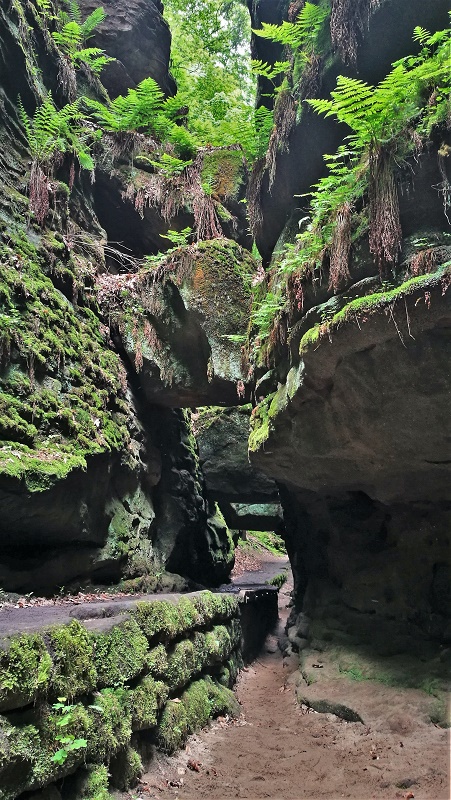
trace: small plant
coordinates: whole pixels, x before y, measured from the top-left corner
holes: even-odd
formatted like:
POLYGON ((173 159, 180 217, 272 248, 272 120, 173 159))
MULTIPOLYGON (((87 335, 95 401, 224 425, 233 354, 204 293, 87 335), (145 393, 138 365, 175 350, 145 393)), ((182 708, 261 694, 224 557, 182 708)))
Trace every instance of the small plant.
POLYGON ((174 248, 183 247, 187 245, 189 239, 193 233, 192 228, 186 226, 182 231, 168 230, 167 234, 160 234, 160 238, 166 239, 173 244, 174 248))
POLYGON ((62 108, 57 110, 50 92, 37 108, 32 118, 27 115, 20 97, 18 99, 18 114, 24 130, 32 160, 29 185, 30 208, 40 226, 44 223, 50 207, 49 196, 51 188, 49 184, 56 167, 60 165, 65 154, 70 153, 76 158, 81 167, 90 171, 94 170, 94 163, 89 150, 88 139, 98 139, 101 135, 100 131, 93 135, 82 124, 82 115, 80 111, 81 97, 71 104, 67 104, 62 108))
MULTIPOLYGON (((82 749, 87 747, 87 740, 83 738, 78 739, 72 734, 62 732, 54 738, 61 745, 60 749, 52 756, 51 760, 60 765, 64 764, 68 757, 70 752, 82 749)), ((75 705, 68 705, 66 697, 59 697, 57 702, 51 706, 59 715, 56 723, 59 728, 67 728, 74 720, 73 712, 75 705)))
POLYGON ((266 584, 274 586, 278 589, 280 590, 280 588, 284 585, 287 580, 287 576, 286 572, 284 572, 276 575, 272 578, 267 580, 266 584))
POLYGON ((95 29, 105 20, 106 15, 102 7, 94 9, 83 23, 81 19, 81 13, 78 5, 74 0, 70 0, 68 12, 62 11, 57 18, 62 30, 53 32, 52 36, 58 47, 74 66, 78 66, 82 63, 88 66, 94 74, 99 74, 105 65, 114 59, 106 55, 104 50, 97 48, 86 47, 87 41, 93 36, 95 29))

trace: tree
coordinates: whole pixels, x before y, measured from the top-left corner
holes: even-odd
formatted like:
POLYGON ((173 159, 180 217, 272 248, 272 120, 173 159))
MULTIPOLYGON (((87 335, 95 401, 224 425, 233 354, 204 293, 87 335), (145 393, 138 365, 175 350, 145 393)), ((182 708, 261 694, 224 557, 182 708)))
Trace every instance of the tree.
POLYGON ((171 69, 178 84, 178 101, 189 108, 188 127, 200 144, 225 145, 240 142, 251 157, 255 152, 254 97, 255 87, 252 75, 249 44, 251 34, 249 14, 244 4, 237 0, 166 0, 165 5, 165 15, 171 28, 173 40, 171 69))

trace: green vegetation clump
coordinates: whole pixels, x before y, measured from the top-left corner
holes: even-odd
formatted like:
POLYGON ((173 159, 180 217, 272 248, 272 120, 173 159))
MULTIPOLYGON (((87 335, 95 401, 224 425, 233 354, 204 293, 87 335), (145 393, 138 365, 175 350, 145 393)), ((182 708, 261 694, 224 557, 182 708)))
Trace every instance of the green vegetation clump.
POLYGON ((240 546, 256 549, 264 549, 277 556, 286 556, 286 549, 284 541, 280 535, 272 531, 247 531, 246 538, 245 540, 240 540, 240 546))
POLYGON ((156 726, 160 709, 165 705, 168 697, 168 688, 166 684, 160 681, 155 681, 151 676, 145 676, 130 693, 130 702, 133 730, 143 730, 152 728, 156 726))
POLYGON ((182 746, 188 736, 206 724, 210 717, 227 713, 234 717, 239 715, 239 706, 232 692, 207 677, 192 683, 177 701, 169 700, 163 712, 157 731, 157 745, 159 749, 167 753, 171 753, 182 746))
POLYGON ((301 356, 305 355, 313 346, 317 346, 320 340, 339 328, 344 322, 357 321, 360 315, 367 317, 380 311, 399 299, 405 298, 417 291, 422 289, 426 291, 443 280, 451 271, 450 265, 446 264, 434 273, 413 277, 394 288, 381 291, 355 299, 346 305, 328 321, 317 325, 308 330, 301 339, 299 350, 301 356))
POLYGON ((287 579, 287 575, 286 572, 282 572, 284 573, 279 573, 272 578, 266 581, 267 584, 270 585, 277 587, 280 591, 280 589, 285 583, 287 579))
POLYGON ((0 649, 0 708, 6 709, 27 703, 34 699, 38 694, 46 691, 52 671, 52 661, 42 636, 38 634, 25 634, 14 638, 4 644, 5 649, 0 649))
POLYGON ((165 642, 175 638, 178 634, 180 630, 180 617, 176 605, 165 601, 158 600, 150 603, 146 602, 139 602, 134 613, 134 618, 149 641, 158 640, 165 642))
POLYGON ((164 645, 161 643, 149 650, 146 660, 147 669, 152 676, 158 678, 163 678, 166 676, 168 664, 167 657, 167 651, 164 645))
POLYGON ((109 779, 108 774, 108 768, 104 765, 87 765, 87 776, 83 782, 80 800, 111 800, 111 796, 108 790, 109 779))
POLYGON ((147 639, 135 619, 130 619, 113 626, 110 631, 96 636, 94 640, 94 662, 97 672, 97 682, 99 686, 107 687, 123 685, 141 673, 145 667, 148 654, 148 644, 147 639))
POLYGON ((43 491, 77 467, 85 469, 87 456, 122 448, 129 438, 121 397, 123 393, 123 370, 119 358, 108 346, 98 317, 90 308, 72 305, 56 288, 46 273, 45 259, 25 237, 10 237, 10 244, 0 246, 0 299, 2 306, 0 317, 0 347, 2 354, 2 373, 0 379, 0 473, 25 481, 29 491, 43 491))
MULTIPOLYGON (((388 75, 375 87, 360 80, 340 75, 329 99, 306 99, 317 113, 333 117, 350 128, 352 133, 335 154, 324 155, 329 174, 312 187, 308 223, 296 237, 296 244, 287 244, 271 280, 266 296, 254 305, 253 320, 257 328, 260 346, 273 347, 277 339, 277 326, 282 317, 290 319, 295 311, 302 311, 304 287, 307 281, 321 282, 324 271, 328 271, 330 292, 338 292, 350 279, 351 253, 354 243, 368 233, 370 251, 383 281, 396 277, 402 240, 396 172, 411 158, 416 158, 432 136, 441 136, 449 118, 449 96, 450 88, 449 49, 450 29, 432 33, 416 27, 413 37, 420 47, 419 54, 397 60, 388 75)), ((269 26, 259 34, 296 48, 295 35, 305 15, 319 13, 324 4, 306 3, 297 23, 285 23, 281 26, 269 26)), ((449 194, 443 185, 441 190, 445 214, 449 206, 449 194)), ((302 43, 301 53, 306 54, 302 43)))
POLYGON ((97 685, 98 677, 94 659, 94 639, 84 626, 75 620, 68 625, 55 626, 48 631, 46 635, 52 655, 53 665, 49 688, 55 695, 61 695, 70 699, 78 695, 91 693, 97 685))

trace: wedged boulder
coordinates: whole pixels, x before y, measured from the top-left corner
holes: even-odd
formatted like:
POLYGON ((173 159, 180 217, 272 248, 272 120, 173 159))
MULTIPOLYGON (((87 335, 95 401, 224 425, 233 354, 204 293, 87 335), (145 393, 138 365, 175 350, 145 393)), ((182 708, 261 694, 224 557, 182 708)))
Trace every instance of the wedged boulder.
POLYGON ((193 424, 199 447, 200 464, 205 477, 207 488, 211 496, 221 503, 253 503, 270 504, 278 502, 278 490, 274 481, 258 470, 249 462, 248 447, 249 425, 252 407, 248 405, 227 408, 217 407, 198 408, 193 415, 193 424))
POLYGON ((230 503, 223 501, 221 504, 221 509, 225 519, 230 528, 234 530, 269 531, 279 531, 283 523, 283 515, 280 503, 273 503, 269 504, 261 503, 246 504, 240 503, 230 503))
MULTIPOLYGON (((145 78, 152 77, 159 85, 165 93, 172 96, 176 91, 175 82, 169 73, 169 64, 171 40, 170 30, 162 15, 163 7, 161 0, 130 0, 126 4, 120 0, 103 0, 102 5, 107 15, 105 21, 99 25, 88 45, 104 49, 108 55, 117 60, 107 65, 102 72, 101 78, 111 97, 126 93, 128 88, 133 88, 145 78)), ((85 17, 100 5, 94 0, 80 0, 79 5, 85 17)))
MULTIPOLYGON (((244 202, 248 178, 247 165, 242 148, 238 145, 200 148, 192 162, 180 172, 171 173, 164 165, 158 166, 160 157, 154 141, 143 135, 135 135, 130 139, 129 147, 133 148, 134 158, 131 164, 126 147, 122 154, 117 152, 125 144, 113 136, 105 136, 102 141, 102 156, 99 160, 93 189, 96 212, 109 240, 139 258, 152 253, 164 252, 172 246, 166 237, 168 231, 192 229, 192 239, 206 240, 221 236, 231 239, 250 250, 252 244, 244 202), (142 153, 148 161, 139 160, 142 153), (149 160, 154 162, 154 166, 148 164, 149 160)), ((114 270, 119 262, 110 258, 109 267, 114 270)))
POLYGON ((219 403, 237 405, 246 401, 250 393, 250 376, 242 358, 240 338, 246 334, 249 321, 252 276, 256 270, 256 263, 250 254, 233 241, 221 238, 175 249, 157 264, 141 269, 138 273, 125 276, 99 276, 99 296, 105 319, 109 319, 118 347, 123 350, 136 374, 145 397, 151 402, 180 408, 219 403))

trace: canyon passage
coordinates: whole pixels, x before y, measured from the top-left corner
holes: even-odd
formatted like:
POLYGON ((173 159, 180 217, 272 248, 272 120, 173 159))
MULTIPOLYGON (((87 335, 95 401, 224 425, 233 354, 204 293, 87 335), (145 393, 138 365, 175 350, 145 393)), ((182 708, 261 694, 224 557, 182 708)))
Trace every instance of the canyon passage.
POLYGON ((450 481, 451 49, 448 4, 440 0, 166 0, 7 0, 0 13, 0 800, 137 800, 141 798, 362 798, 438 800, 449 796, 449 673, 451 661, 450 481))

